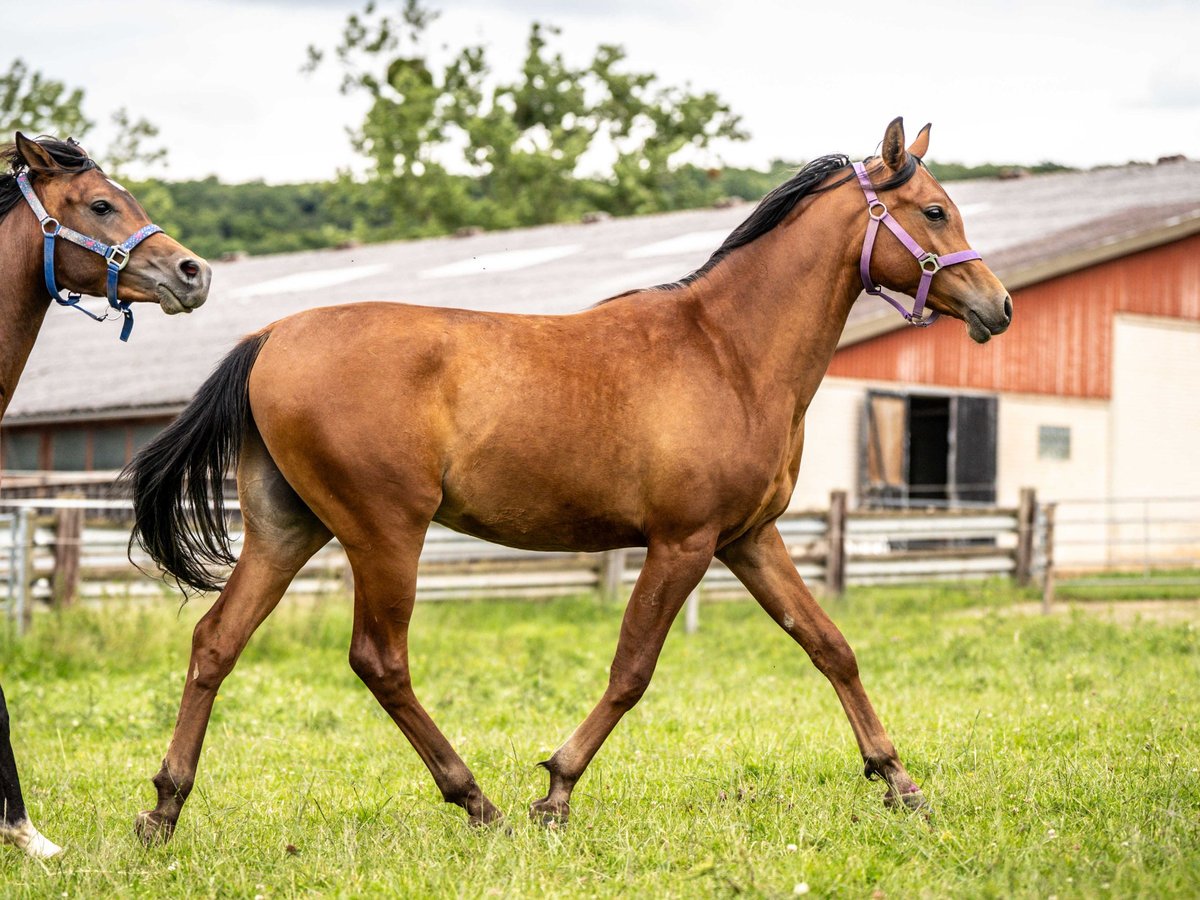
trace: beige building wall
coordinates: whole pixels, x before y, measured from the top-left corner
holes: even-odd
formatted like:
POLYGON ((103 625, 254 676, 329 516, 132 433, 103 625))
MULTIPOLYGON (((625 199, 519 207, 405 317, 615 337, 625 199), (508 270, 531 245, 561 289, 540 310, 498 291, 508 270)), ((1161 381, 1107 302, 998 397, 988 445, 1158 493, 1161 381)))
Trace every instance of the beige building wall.
POLYGON ((1114 497, 1200 496, 1200 323, 1132 315, 1117 315, 1114 325, 1112 414, 1113 418, 1111 492, 1114 497))
POLYGON ((1026 394, 1003 394, 998 402, 997 480, 997 500, 1002 505, 1016 505, 1021 487, 1033 487, 1043 500, 1095 498, 1105 496, 1109 482, 1109 435, 1110 423, 1109 402, 1102 400, 1077 399, 1026 394), (1069 455, 1067 459, 1047 458, 1039 452, 1041 427, 1069 429, 1069 455))
POLYGON ((1110 526, 1113 564, 1128 566, 1158 562, 1194 563, 1200 559, 1200 420, 1200 323, 1136 315, 1117 315, 1114 325, 1110 496, 1128 501, 1113 505, 1115 523, 1110 526))
POLYGON ((804 452, 790 509, 828 509, 830 491, 837 489, 849 491, 851 505, 856 504, 859 473, 859 431, 864 399, 869 384, 864 381, 827 377, 817 392, 806 416, 804 452))

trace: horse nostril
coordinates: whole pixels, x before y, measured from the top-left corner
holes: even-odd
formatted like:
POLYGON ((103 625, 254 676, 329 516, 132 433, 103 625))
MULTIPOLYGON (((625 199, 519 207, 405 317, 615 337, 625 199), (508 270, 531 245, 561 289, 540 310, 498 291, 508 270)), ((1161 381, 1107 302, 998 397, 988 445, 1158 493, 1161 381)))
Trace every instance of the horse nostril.
POLYGON ((191 259, 185 259, 178 263, 178 269, 185 278, 190 279, 195 278, 200 272, 200 267, 196 261, 191 259))
POLYGON ((1011 298, 1010 296, 1006 296, 1004 303, 1004 310, 1006 321, 1011 322, 1013 314, 1013 310, 1011 298))

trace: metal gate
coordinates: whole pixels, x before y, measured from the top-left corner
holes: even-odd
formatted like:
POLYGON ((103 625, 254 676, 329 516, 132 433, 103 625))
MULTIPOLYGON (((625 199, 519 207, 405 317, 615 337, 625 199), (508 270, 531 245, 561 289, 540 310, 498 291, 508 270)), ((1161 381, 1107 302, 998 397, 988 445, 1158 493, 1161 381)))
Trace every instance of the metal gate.
POLYGON ((30 597, 30 584, 29 573, 32 560, 28 558, 31 545, 32 509, 17 509, 11 512, 0 513, 0 563, 3 567, 5 586, 5 613, 8 619, 15 624, 18 633, 23 633, 27 622, 30 597))

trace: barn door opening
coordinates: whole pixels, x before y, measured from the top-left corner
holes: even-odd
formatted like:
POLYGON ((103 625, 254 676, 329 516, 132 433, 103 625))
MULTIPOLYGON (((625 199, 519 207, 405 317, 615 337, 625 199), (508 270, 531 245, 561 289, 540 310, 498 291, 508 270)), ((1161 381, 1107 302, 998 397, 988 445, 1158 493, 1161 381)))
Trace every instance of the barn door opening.
POLYGON ((940 395, 869 391, 866 400, 862 437, 860 498, 866 506, 957 505, 972 503, 994 503, 996 494, 996 397, 940 395))

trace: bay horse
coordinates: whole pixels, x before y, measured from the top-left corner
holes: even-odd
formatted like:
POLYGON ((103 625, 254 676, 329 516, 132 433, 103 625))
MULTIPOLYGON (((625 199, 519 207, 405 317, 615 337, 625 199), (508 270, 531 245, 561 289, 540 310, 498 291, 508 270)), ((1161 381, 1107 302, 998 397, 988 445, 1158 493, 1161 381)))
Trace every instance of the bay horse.
POLYGON ((774 523, 788 506, 800 462, 805 416, 859 292, 886 287, 918 295, 910 321, 925 323, 920 306, 964 321, 970 337, 981 343, 1008 328, 1013 308, 1004 287, 967 244, 957 208, 920 161, 928 146, 928 125, 907 148, 900 118, 886 128, 880 156, 853 167, 845 156, 821 157, 772 191, 699 270, 674 284, 625 293, 570 316, 512 315, 383 303, 316 308, 275 322, 234 347, 178 419, 131 462, 137 540, 182 587, 222 592, 196 627, 175 731, 154 783, 158 805, 138 815, 135 828, 145 843, 169 839, 191 789, 214 699, 254 630, 270 615, 300 567, 334 535, 343 544, 353 571, 354 607, 349 663, 403 732, 430 771, 444 800, 464 808, 471 824, 491 823, 501 815, 417 699, 411 685, 407 646, 421 548, 430 521, 494 542, 533 550, 592 551, 643 545, 648 554, 627 606, 606 689, 597 706, 546 762, 550 789, 529 810, 535 821, 565 823, 573 789, 609 732, 646 691, 671 622, 716 555, 830 680, 849 718, 869 776, 885 780, 887 804, 920 809, 924 802, 863 690, 854 653, 800 578, 774 523), (222 510, 222 480, 235 463, 245 543, 222 590, 219 569, 234 563, 222 510))
MULTIPOLYGON (((154 226, 134 196, 106 175, 77 143, 49 138, 31 139, 17 131, 14 144, 0 148, 0 306, 0 418, 6 411, 52 300, 99 318, 77 304, 82 294, 107 296, 112 310, 124 317, 123 339, 127 338, 134 318, 129 303, 154 301, 169 314, 192 311, 206 300, 211 274, 208 264, 154 226), (58 293, 60 283, 69 291, 66 300, 58 293)), ((44 837, 31 822, 25 806, 11 743, 8 709, 0 689, 0 839, 38 857, 54 856, 62 849, 44 837)))

